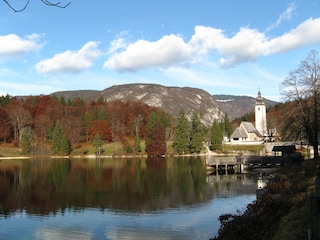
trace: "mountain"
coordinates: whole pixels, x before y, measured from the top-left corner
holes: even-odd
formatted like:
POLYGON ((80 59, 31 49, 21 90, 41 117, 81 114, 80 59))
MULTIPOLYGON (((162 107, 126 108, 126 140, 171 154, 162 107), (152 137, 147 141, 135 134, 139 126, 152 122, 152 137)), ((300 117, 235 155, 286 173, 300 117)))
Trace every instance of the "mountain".
POLYGON ((121 100, 126 101, 130 100, 139 101, 155 107, 160 107, 177 118, 181 109, 183 109, 190 120, 193 112, 196 111, 201 112, 204 124, 208 126, 211 125, 214 119, 223 120, 224 114, 219 108, 213 97, 207 92, 201 89, 186 87, 170 87, 154 84, 125 84, 123 85, 118 85, 107 88, 101 91, 84 90, 78 91, 65 91, 53 93, 55 96, 60 97, 62 96, 66 99, 80 98, 87 101, 97 100, 102 97, 106 101, 121 100))
MULTIPOLYGON (((230 121, 236 119, 234 118, 240 117, 246 114, 254 111, 254 107, 256 102, 256 98, 247 96, 224 95, 212 95, 220 109, 223 109, 224 113, 227 114, 230 121)), ((279 102, 277 102, 270 100, 263 98, 265 99, 263 99, 267 109, 277 104, 279 102)))

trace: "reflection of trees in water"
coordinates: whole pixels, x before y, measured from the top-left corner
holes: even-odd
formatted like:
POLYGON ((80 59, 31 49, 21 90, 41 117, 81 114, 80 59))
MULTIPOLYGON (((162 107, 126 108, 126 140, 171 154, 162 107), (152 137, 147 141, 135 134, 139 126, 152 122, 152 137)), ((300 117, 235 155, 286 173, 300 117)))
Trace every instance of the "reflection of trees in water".
MULTIPOLYGON (((28 212, 42 213, 54 212, 71 206, 75 208, 96 207, 103 209, 107 208, 119 210, 134 211, 158 210, 167 208, 200 203, 211 200, 221 189, 221 184, 217 189, 207 180, 206 171, 203 159, 195 157, 171 158, 126 159, 81 159, 73 160, 65 159, 43 160, 25 160, 19 167, 3 168, 0 164, 0 181, 2 185, 0 192, 0 201, 3 205, 0 213, 4 213, 9 207, 13 211, 23 207, 28 212), (17 184, 22 179, 24 184, 17 184)), ((224 180, 225 187, 232 192, 234 181, 229 179, 227 184, 224 180)), ((215 181, 220 181, 217 177, 215 181)))
POLYGON ((31 165, 30 161, 23 161, 22 163, 22 167, 21 172, 20 170, 21 175, 19 179, 20 180, 19 183, 20 187, 26 187, 30 185, 30 177, 31 169, 31 165))
POLYGON ((51 165, 49 178, 51 183, 53 184, 55 188, 60 188, 65 181, 70 170, 70 160, 54 160, 56 161, 52 161, 52 165, 51 165))
POLYGON ((177 184, 180 195, 183 201, 185 201, 191 196, 199 200, 199 197, 201 197, 205 186, 206 176, 205 169, 202 162, 200 158, 182 158, 176 161, 177 166, 175 167, 177 179, 177 184))
POLYGON ((95 164, 93 169, 94 175, 97 179, 100 179, 102 175, 103 171, 103 169, 101 165, 101 160, 99 157, 96 161, 96 164, 95 164))
POLYGON ((171 187, 167 180, 166 175, 166 159, 164 158, 148 158, 146 162, 146 181, 145 181, 147 188, 147 190, 150 194, 152 198, 162 196, 167 196, 170 191, 171 187))

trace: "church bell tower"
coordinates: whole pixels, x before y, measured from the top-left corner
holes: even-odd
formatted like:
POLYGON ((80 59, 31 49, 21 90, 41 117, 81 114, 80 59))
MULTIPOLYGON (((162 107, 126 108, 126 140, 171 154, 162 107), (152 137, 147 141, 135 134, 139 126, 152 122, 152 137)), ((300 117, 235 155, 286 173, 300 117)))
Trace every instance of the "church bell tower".
POLYGON ((262 97, 261 98, 261 93, 259 89, 258 93, 258 97, 256 98, 255 109, 255 126, 259 133, 264 137, 268 135, 267 128, 266 109, 266 107, 262 97))

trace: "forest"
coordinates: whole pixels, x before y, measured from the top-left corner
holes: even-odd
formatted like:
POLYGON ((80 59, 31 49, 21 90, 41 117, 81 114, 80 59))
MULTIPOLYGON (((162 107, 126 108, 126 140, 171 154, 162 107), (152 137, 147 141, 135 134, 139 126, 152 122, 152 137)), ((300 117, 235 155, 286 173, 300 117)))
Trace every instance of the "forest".
MULTIPOLYGON (((201 121, 201 114, 195 111, 191 120, 185 119, 187 123, 183 131, 187 131, 185 138, 179 138, 183 143, 175 142, 177 125, 184 116, 180 116, 178 120, 161 109, 149 106, 141 102, 129 101, 117 101, 107 102, 101 98, 95 101, 86 102, 79 98, 72 99, 58 98, 54 95, 46 95, 22 97, 12 97, 8 95, 0 97, 0 143, 10 143, 16 147, 20 147, 23 155, 69 155, 73 150, 78 149, 85 145, 91 144, 99 154, 103 144, 117 142, 121 144, 121 153, 146 153, 150 156, 159 156, 167 154, 166 142, 170 141, 174 143, 173 148, 175 152, 179 153, 180 143, 187 146, 183 153, 200 153, 204 140, 210 140, 210 128, 205 127, 201 121)), ((222 132, 219 130, 219 141, 223 139, 222 132)), ((219 125, 222 123, 214 123, 219 125)))
MULTIPOLYGON (((58 98, 54 95, 46 95, 22 97, 12 97, 8 95, 0 97, 0 143, 10 143, 15 147, 20 148, 23 155, 68 155, 86 145, 92 146, 99 155, 103 153, 102 145, 117 142, 121 146, 117 153, 126 154, 142 154, 146 153, 150 156, 155 155, 159 156, 168 154, 168 141, 172 148, 170 154, 179 154, 200 153, 203 147, 203 142, 211 142, 210 150, 221 150, 222 141, 224 136, 228 137, 241 121, 247 121, 254 122, 254 113, 248 113, 230 122, 227 115, 222 122, 214 121, 211 126, 204 126, 201 120, 201 114, 195 110, 191 119, 187 119, 185 112, 182 108, 177 119, 159 108, 152 107, 140 102, 132 101, 118 101, 107 102, 102 98, 95 101, 87 102, 79 98, 72 99, 58 98)), ((302 139, 302 131, 295 129, 292 125, 291 117, 285 114, 296 107, 295 102, 289 103, 280 103, 273 107, 267 109, 267 118, 268 128, 277 128, 277 140, 289 140, 302 139)), ((87 154, 84 149, 82 154, 87 154)))

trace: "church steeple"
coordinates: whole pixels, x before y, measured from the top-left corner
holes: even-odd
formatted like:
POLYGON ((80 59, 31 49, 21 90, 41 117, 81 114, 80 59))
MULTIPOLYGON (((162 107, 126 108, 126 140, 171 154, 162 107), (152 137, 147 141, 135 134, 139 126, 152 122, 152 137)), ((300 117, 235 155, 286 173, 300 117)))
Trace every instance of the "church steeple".
POLYGON ((263 97, 262 99, 260 88, 258 91, 258 95, 256 99, 256 105, 259 104, 263 104, 264 106, 263 97))
POLYGON ((267 131, 267 126, 266 111, 266 107, 262 97, 260 89, 259 88, 257 99, 256 97, 255 110, 255 126, 261 135, 262 136, 267 136, 268 132, 267 131))

